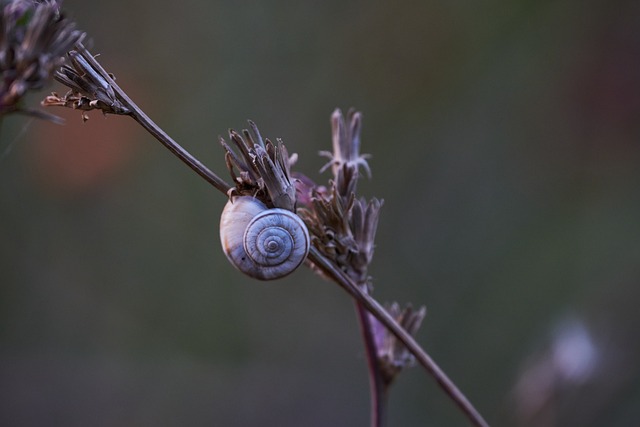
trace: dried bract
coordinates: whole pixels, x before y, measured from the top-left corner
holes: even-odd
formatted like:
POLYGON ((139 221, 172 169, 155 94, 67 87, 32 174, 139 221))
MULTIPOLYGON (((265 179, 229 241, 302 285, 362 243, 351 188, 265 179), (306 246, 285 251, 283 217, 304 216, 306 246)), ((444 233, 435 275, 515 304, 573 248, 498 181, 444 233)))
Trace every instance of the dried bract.
POLYGON ((337 194, 336 188, 332 187, 330 192, 314 192, 310 204, 300 209, 299 214, 304 220, 312 235, 312 243, 320 250, 323 255, 332 260, 342 269, 347 268, 351 256, 359 251, 349 223, 349 218, 354 198, 344 199, 337 194))
POLYGON ((225 157, 226 163, 235 185, 230 191, 234 195, 249 195, 257 198, 270 207, 280 208, 295 212, 296 208, 296 189, 291 174, 290 167, 295 161, 296 155, 290 156, 281 140, 277 140, 276 145, 268 139, 263 139, 255 123, 249 121, 251 132, 244 129, 242 135, 233 130, 228 131, 230 139, 237 149, 238 153, 221 137, 220 142, 226 152, 225 157))
MULTIPOLYGON (((55 79, 71 89, 63 97, 54 92, 42 101, 43 106, 61 106, 86 111, 97 109, 106 114, 126 115, 132 113, 118 98, 112 86, 87 60, 80 51, 69 51, 68 55, 71 65, 63 65, 55 74, 55 79)), ((83 120, 87 120, 88 116, 83 112, 83 120)), ((111 80, 115 78, 110 75, 111 80)))
POLYGON ((323 156, 328 157, 331 161, 322 168, 321 172, 331 166, 333 170, 334 177, 338 173, 338 169, 343 165, 347 164, 364 167, 369 177, 371 172, 366 159, 370 157, 368 154, 360 155, 360 133, 362 117, 360 113, 352 109, 348 111, 347 117, 348 123, 345 120, 340 109, 335 109, 331 116, 332 132, 332 142, 333 152, 323 151, 319 152, 323 156))
POLYGON ((361 280, 366 280, 367 269, 373 258, 374 244, 380 211, 383 201, 374 198, 368 202, 363 198, 354 200, 349 222, 358 250, 350 256, 350 264, 361 280))

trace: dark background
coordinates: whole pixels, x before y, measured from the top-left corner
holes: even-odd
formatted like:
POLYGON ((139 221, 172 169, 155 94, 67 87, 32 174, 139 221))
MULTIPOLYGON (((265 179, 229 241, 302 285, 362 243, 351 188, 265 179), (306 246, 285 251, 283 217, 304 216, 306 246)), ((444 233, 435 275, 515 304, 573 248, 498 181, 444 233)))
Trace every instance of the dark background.
MULTIPOLYGON (((372 154, 373 179, 361 182, 360 193, 385 199, 371 272, 378 300, 427 305, 428 314, 417 338, 494 426, 635 426, 640 424, 640 261, 640 3, 636 1, 503 1, 325 2, 65 1, 65 10, 90 37, 94 54, 147 113, 200 160, 227 178, 218 137, 255 119, 264 136, 283 139, 290 151, 300 154, 297 169, 320 181, 329 178, 316 172, 325 162, 316 153, 330 148, 329 117, 334 108, 357 107, 364 114, 363 151, 372 154)), ((130 119, 93 113, 84 125, 79 112, 49 109, 67 119, 64 127, 14 116, 4 121, 0 136, 0 318, 0 424, 27 426, 206 426, 365 426, 368 422, 368 386, 362 347, 350 299, 339 289, 304 268, 278 283, 258 283, 233 270, 221 252, 217 228, 224 197, 191 172, 130 119)), ((420 368, 402 374, 391 393, 388 426, 467 426, 466 420, 420 368)), ((36 106, 45 91, 30 100, 36 106)))

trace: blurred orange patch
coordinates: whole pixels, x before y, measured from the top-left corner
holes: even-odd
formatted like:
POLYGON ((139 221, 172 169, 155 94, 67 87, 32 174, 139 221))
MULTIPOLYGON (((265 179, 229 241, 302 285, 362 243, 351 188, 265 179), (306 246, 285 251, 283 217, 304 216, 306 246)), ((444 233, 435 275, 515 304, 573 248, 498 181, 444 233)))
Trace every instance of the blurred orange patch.
POLYGON ((52 108, 47 111, 60 116, 66 119, 64 126, 46 122, 40 122, 32 129, 27 158, 27 166, 33 173, 36 183, 45 192, 55 196, 72 197, 93 191, 123 172, 134 156, 138 145, 136 140, 143 134, 136 123, 130 118, 125 116, 103 116, 100 111, 89 112, 90 119, 84 124, 81 118, 81 112, 59 108, 52 108))

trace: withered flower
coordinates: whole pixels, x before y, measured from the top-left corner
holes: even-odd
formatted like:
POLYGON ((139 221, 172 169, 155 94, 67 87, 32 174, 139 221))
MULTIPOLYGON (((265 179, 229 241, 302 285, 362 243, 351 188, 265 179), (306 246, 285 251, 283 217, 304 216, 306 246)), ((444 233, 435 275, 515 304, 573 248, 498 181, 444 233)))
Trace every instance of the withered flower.
POLYGON ((14 112, 20 112, 46 118, 52 117, 44 113, 22 107, 21 101, 27 92, 40 89, 51 80, 54 72, 63 63, 65 53, 84 38, 85 34, 75 29, 75 23, 65 18, 59 11, 59 6, 55 1, 7 0, 0 2, 0 116, 14 112))
POLYGON ((335 109, 331 117, 332 133, 332 142, 333 152, 325 151, 320 152, 321 156, 329 158, 331 160, 321 168, 321 172, 331 167, 338 188, 341 195, 347 195, 351 193, 355 193, 355 184, 357 183, 359 167, 362 166, 370 178, 371 172, 367 160, 370 156, 367 154, 360 155, 360 133, 362 117, 360 113, 352 109, 348 111, 347 118, 347 122, 339 109, 335 109))
POLYGON ((297 157, 295 154, 290 157, 282 141, 277 139, 275 144, 268 139, 264 140, 254 122, 249 121, 251 131, 243 130, 242 135, 233 130, 229 130, 229 137, 240 153, 238 155, 221 136, 220 142, 226 152, 225 158, 228 169, 235 185, 230 191, 230 195, 246 195, 255 197, 262 201, 266 206, 280 208, 295 212, 296 204, 296 189, 291 174, 290 167, 295 161, 297 157))
MULTIPOLYGON (((387 386, 392 383, 396 376, 405 368, 415 365, 415 359, 403 344, 384 326, 376 319, 372 316, 370 316, 373 329, 373 334, 377 350, 378 362, 381 368, 382 375, 387 386)), ((397 302, 385 306, 388 312, 409 334, 414 335, 419 328, 426 313, 426 308, 423 306, 416 311, 409 305, 402 310, 397 302)))
POLYGON ((370 171, 367 161, 368 155, 360 155, 360 144, 361 114, 352 109, 348 112, 346 120, 341 111, 337 108, 331 116, 333 152, 323 151, 319 154, 331 160, 320 171, 331 168, 333 179, 329 184, 329 189, 319 188, 312 192, 309 202, 300 210, 300 214, 307 224, 314 237, 314 242, 324 255, 333 260, 354 279, 361 285, 368 285, 367 269, 373 257, 374 241, 382 201, 375 198, 368 202, 363 198, 356 198, 355 194, 361 166, 370 177, 370 171))
MULTIPOLYGON (((367 272, 373 257, 375 235, 383 202, 375 198, 368 201, 355 195, 361 167, 370 177, 371 173, 367 160, 369 156, 360 154, 361 114, 351 109, 345 118, 337 108, 331 116, 333 147, 333 152, 320 152, 321 156, 331 159, 321 170, 331 169, 333 178, 327 190, 311 190, 310 200, 298 211, 312 234, 313 243, 323 255, 334 262, 366 293, 372 293, 371 282, 367 272)), ((404 368, 414 365, 414 358, 403 343, 375 318, 358 307, 373 384, 378 383, 378 377, 386 391, 398 373, 404 368)), ((403 310, 396 302, 386 307, 389 314, 412 336, 417 331, 427 310, 423 307, 416 311, 409 306, 403 310)), ((305 181, 301 188, 309 187, 305 181)))
MULTIPOLYGON (((53 93, 45 98, 42 102, 42 106, 61 106, 86 111, 97 109, 105 113, 124 115, 131 112, 118 98, 112 86, 88 61, 82 53, 74 50, 67 53, 71 64, 62 66, 54 75, 55 79, 71 89, 63 96, 53 93)), ((84 112, 82 117, 85 121, 89 118, 84 112)), ((111 74, 109 77, 114 78, 111 74)))

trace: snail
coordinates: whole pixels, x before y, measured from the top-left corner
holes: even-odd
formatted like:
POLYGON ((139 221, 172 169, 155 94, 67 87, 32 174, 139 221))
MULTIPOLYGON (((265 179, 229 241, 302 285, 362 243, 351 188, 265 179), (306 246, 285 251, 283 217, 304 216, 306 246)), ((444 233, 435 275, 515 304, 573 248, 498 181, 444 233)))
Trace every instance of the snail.
POLYGON ((254 278, 262 280, 272 280, 286 276, 298 267, 304 260, 308 254, 310 243, 309 233, 305 224, 295 213, 284 209, 276 208, 269 209, 265 204, 253 197, 247 196, 231 197, 221 214, 220 229, 220 234, 223 250, 229 260, 237 269, 254 278))

